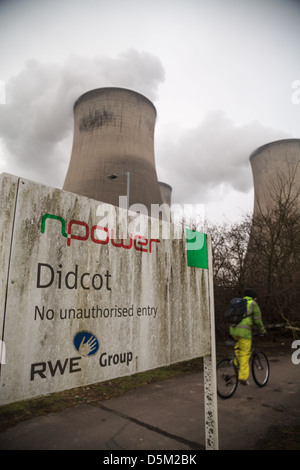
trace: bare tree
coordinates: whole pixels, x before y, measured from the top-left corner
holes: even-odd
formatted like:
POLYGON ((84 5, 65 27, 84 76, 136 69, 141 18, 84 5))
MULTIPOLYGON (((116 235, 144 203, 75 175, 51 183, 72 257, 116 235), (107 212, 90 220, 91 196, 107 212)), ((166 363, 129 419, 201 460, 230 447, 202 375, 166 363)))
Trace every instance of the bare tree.
POLYGON ((297 168, 290 167, 286 175, 278 174, 272 186, 269 190, 269 202, 268 206, 258 203, 253 218, 246 265, 248 283, 258 285, 264 300, 264 310, 270 320, 280 317, 289 323, 299 319, 300 286, 300 202, 300 188, 296 180, 297 168))
POLYGON ((275 323, 282 320, 291 326, 300 319, 299 307, 300 303, 300 186, 296 179, 298 169, 291 167, 284 176, 279 174, 273 183, 272 187, 265 189, 268 193, 268 204, 257 204, 254 215, 246 214, 241 222, 219 225, 204 221, 198 224, 194 221, 189 223, 192 229, 211 234, 212 238, 216 322, 216 326, 219 331, 226 328, 222 317, 230 298, 242 295, 245 287, 253 287, 258 291, 260 305, 263 311, 264 319, 267 323, 275 323))

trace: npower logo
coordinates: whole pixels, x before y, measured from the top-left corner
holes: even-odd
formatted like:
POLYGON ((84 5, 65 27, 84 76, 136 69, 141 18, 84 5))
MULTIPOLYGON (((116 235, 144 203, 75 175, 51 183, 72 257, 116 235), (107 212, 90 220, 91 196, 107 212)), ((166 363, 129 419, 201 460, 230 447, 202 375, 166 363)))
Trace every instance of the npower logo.
POLYGON ((46 229, 46 223, 47 219, 54 219, 59 221, 61 225, 60 227, 62 235, 67 238, 67 246, 71 246, 71 240, 76 240, 85 241, 90 238, 95 244, 106 245, 110 242, 114 246, 118 248, 123 248, 128 250, 134 247, 138 251, 151 253, 152 251, 153 243, 160 243, 159 239, 150 238, 140 235, 130 235, 129 241, 122 238, 117 242, 114 236, 114 230, 112 229, 109 231, 107 227, 103 227, 98 225, 94 225, 91 227, 85 222, 76 220, 72 220, 67 224, 65 220, 60 216, 47 213, 42 216, 41 229, 41 233, 45 233, 46 229), (78 235, 78 228, 76 232, 76 227, 80 226, 81 235, 78 235), (66 224, 68 229, 66 231, 66 224), (73 232, 75 227, 75 233, 73 232))

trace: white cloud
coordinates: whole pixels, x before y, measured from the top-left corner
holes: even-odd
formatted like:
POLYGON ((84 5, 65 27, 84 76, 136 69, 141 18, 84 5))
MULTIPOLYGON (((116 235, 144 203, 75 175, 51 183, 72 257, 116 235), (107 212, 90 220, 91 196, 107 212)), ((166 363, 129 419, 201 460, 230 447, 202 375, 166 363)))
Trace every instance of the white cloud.
POLYGON ((204 203, 223 198, 230 190, 245 193, 249 192, 253 186, 252 174, 249 162, 249 156, 257 147, 271 141, 289 137, 286 133, 265 127, 258 122, 254 122, 238 127, 231 121, 223 111, 216 111, 207 114, 203 121, 193 128, 187 129, 181 129, 175 124, 166 126, 160 133, 156 147, 156 161, 160 178, 172 186, 174 202, 189 203, 204 203))
POLYGON ((6 148, 3 153, 9 166, 22 176, 56 186, 61 186, 65 176, 71 152, 71 147, 73 128, 73 105, 77 98, 86 91, 105 86, 119 86, 135 90, 145 95, 151 100, 156 100, 159 85, 164 79, 164 69, 158 58, 146 52, 140 52, 134 49, 122 53, 116 58, 104 56, 91 58, 73 55, 62 65, 55 63, 43 63, 36 60, 27 61, 24 67, 19 74, 11 78, 6 84, 7 98, 6 104, 0 107, 0 135, 6 148))

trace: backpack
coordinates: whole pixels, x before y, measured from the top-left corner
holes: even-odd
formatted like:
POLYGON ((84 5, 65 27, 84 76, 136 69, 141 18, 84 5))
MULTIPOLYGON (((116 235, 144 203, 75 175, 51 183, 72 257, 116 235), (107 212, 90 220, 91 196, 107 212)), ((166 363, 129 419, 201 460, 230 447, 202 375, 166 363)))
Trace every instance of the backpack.
POLYGON ((250 311, 248 314, 247 307, 247 300, 243 298, 233 298, 230 302, 226 311, 225 312, 224 317, 226 321, 226 322, 230 324, 230 326, 235 326, 239 324, 243 319, 244 318, 249 315, 252 309, 251 307, 252 305, 251 303, 249 310, 250 311))

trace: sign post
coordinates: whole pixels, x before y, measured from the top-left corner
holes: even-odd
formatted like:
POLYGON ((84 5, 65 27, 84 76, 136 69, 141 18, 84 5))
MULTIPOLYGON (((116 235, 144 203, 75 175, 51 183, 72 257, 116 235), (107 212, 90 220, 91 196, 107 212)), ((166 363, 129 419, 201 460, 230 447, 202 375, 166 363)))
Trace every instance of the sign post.
POLYGON ((206 412, 207 448, 217 448, 217 430, 215 388, 215 359, 212 269, 210 239, 204 234, 184 230, 169 224, 116 207, 3 173, 0 177, 0 226, 2 241, 0 248, 0 319, 1 339, 6 348, 6 359, 1 368, 0 383, 0 405, 116 378, 198 357, 204 357, 204 371, 206 412))
POLYGON ((215 326, 214 314, 213 267, 211 237, 207 235, 187 229, 187 246, 189 249, 189 242, 193 242, 188 252, 188 265, 200 269, 207 269, 208 275, 208 303, 210 326, 210 350, 209 354, 205 355, 203 359, 204 371, 204 391, 205 413, 205 426, 206 450, 218 450, 218 424, 217 401, 216 366, 215 326))
POLYGON ((215 322, 213 281, 213 271, 212 254, 211 237, 208 237, 208 259, 209 281, 209 301, 211 332, 211 354, 204 357, 204 381, 205 403, 205 418, 206 440, 206 450, 218 450, 219 446, 218 439, 218 419, 217 396, 216 358, 215 331, 215 322))

